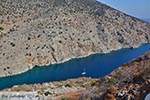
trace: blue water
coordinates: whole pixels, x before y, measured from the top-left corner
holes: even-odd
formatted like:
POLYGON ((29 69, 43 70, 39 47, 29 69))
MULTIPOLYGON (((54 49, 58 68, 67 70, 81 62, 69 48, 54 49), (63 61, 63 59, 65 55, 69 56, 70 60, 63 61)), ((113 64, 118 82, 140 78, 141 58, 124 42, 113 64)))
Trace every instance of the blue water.
POLYGON ((120 66, 143 54, 147 51, 150 50, 150 44, 144 44, 138 48, 132 49, 123 49, 109 53, 105 54, 97 54, 91 55, 87 57, 75 59, 73 59, 67 62, 61 64, 57 64, 44 67, 34 67, 33 69, 22 74, 17 75, 8 77, 0 78, 0 90, 11 87, 14 85, 29 84, 36 83, 40 83, 54 81, 59 81, 68 79, 72 78, 76 78, 84 76, 85 77, 99 78, 104 76, 108 74, 119 67, 120 66), (84 71, 87 73, 84 75, 80 74, 84 71))

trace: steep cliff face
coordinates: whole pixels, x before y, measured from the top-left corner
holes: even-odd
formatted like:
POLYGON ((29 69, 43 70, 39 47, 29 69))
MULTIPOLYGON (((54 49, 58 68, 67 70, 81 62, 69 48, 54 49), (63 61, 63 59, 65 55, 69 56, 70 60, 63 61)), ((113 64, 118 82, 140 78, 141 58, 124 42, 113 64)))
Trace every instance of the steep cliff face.
POLYGON ((3 76, 15 74, 26 71, 31 68, 35 65, 45 65, 62 62, 75 57, 79 57, 88 55, 94 53, 105 53, 122 48, 129 47, 136 47, 143 43, 149 42, 150 38, 150 25, 147 23, 127 15, 98 2, 94 0, 0 0, 0 28, 1 26, 0 35, 0 76, 3 76))

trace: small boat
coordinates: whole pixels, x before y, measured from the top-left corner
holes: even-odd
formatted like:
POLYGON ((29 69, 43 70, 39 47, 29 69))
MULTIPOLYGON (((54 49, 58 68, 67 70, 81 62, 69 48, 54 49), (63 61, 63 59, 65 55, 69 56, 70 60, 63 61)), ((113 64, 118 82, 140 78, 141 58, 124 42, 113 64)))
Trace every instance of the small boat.
POLYGON ((84 75, 86 74, 85 68, 81 74, 84 75))
POLYGON ((87 73, 85 72, 80 73, 83 75, 84 75, 87 73))

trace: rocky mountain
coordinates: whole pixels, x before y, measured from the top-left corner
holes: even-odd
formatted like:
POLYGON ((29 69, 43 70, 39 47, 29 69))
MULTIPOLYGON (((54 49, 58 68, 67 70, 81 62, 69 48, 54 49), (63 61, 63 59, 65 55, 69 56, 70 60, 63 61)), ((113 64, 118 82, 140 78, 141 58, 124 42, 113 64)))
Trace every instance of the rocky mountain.
POLYGON ((136 47, 143 43, 149 42, 150 38, 150 25, 145 22, 125 14, 115 9, 109 7, 95 0, 1 0, 0 3, 0 76, 4 76, 17 74, 28 70, 37 65, 41 66, 46 65, 63 62, 67 60, 72 58, 86 56, 90 54, 97 53, 107 53, 113 50, 117 50, 123 48, 132 47, 136 47))

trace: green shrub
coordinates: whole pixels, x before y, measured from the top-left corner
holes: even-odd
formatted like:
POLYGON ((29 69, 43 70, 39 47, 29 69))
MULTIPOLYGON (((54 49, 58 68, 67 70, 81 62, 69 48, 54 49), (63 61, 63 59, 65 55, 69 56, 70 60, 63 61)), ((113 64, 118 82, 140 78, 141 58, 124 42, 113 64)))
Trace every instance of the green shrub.
POLYGON ((15 31, 15 29, 13 28, 11 28, 10 31, 11 32, 15 31))
POLYGON ((0 27, 0 31, 4 30, 4 28, 2 27, 0 27))
POLYGON ((85 88, 85 85, 82 84, 79 86, 85 88))
POLYGON ((73 87, 69 84, 66 84, 65 87, 73 87))
POLYGON ((108 78, 108 83, 110 84, 114 84, 118 81, 114 78, 110 78, 109 80, 108 78))
POLYGON ((102 82, 107 80, 104 78, 100 78, 101 83, 102 82))
POLYGON ((21 91, 21 88, 19 87, 13 87, 12 90, 17 92, 21 91))
POLYGON ((123 76, 124 75, 120 72, 116 72, 116 77, 118 77, 118 78, 123 76))
POLYGON ((45 96, 49 96, 47 95, 52 94, 48 91, 44 93, 45 96))
POLYGON ((97 81, 93 81, 91 84, 91 86, 98 86, 99 84, 99 82, 97 81))

